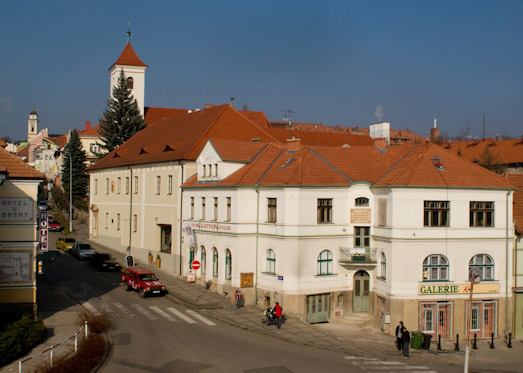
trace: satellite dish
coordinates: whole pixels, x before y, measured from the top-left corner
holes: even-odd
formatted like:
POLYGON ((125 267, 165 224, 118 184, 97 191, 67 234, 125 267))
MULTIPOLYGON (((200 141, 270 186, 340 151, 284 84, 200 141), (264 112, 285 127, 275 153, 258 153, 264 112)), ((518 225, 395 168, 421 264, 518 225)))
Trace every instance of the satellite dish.
POLYGON ((482 272, 481 268, 473 267, 471 268, 469 268, 469 281, 473 281, 475 285, 481 282, 482 272))

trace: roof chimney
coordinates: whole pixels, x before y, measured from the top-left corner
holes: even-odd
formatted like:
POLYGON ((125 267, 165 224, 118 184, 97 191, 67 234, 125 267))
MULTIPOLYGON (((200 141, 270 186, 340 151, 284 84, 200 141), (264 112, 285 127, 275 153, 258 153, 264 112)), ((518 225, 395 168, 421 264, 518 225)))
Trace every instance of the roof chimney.
POLYGON ((235 98, 233 97, 230 98, 231 106, 233 108, 234 108, 235 98))
POLYGON ((91 129, 91 122, 85 122, 85 130, 87 130, 91 129))
POLYGON ((294 138, 294 135, 292 139, 287 139, 287 151, 293 151, 297 150, 300 146, 301 140, 299 139, 294 138))

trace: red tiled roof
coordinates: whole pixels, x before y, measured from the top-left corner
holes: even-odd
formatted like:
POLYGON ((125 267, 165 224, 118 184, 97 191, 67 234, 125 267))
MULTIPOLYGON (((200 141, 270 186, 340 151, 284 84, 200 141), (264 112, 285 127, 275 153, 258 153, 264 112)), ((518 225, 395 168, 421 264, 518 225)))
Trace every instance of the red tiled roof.
POLYGON ((195 160, 206 142, 208 138, 226 138, 238 140, 250 140, 257 137, 264 142, 278 141, 269 132, 261 128, 234 109, 227 105, 222 105, 207 109, 156 121, 154 125, 148 126, 112 152, 107 155, 88 169, 92 170, 131 165, 176 160, 195 160))
POLYGON ((21 148, 19 148, 16 154, 17 157, 23 158, 23 157, 27 158, 29 154, 29 145, 28 147, 27 145, 20 149, 21 148))
POLYGON ((112 65, 110 69, 115 65, 116 65, 139 66, 148 67, 144 62, 140 60, 140 59, 134 50, 130 43, 127 43, 125 47, 117 61, 112 65))
POLYGON ((7 178, 10 179, 44 179, 44 175, 32 167, 27 164, 16 156, 10 153, 3 148, 0 148, 0 169, 7 172, 7 178))
POLYGON ((267 146, 267 143, 255 142, 237 141, 233 141, 225 139, 208 139, 224 161, 250 162, 261 150, 267 146))
POLYGON ((368 136, 364 136, 341 133, 330 133, 306 131, 298 131, 272 128, 268 131, 283 144, 287 140, 293 137, 297 139, 300 139, 302 144, 307 145, 332 146, 342 146, 346 144, 350 146, 372 146, 375 142, 368 136))
MULTIPOLYGON (((521 234, 523 233, 523 189, 519 189, 514 192, 513 199, 513 217, 515 221, 516 226, 516 230, 521 234)), ((508 180, 520 188, 523 188, 523 174, 517 174, 511 173, 513 174, 508 174, 508 180)))
POLYGON ((164 108, 150 107, 145 107, 144 112, 145 110, 144 119, 147 125, 150 125, 159 120, 167 118, 171 118, 188 113, 187 109, 164 108))
MULTIPOLYGON (((368 182, 376 186, 438 186, 445 187, 514 189, 515 185, 503 178, 479 166, 458 157, 432 144, 412 146, 391 146, 381 151, 371 146, 351 147, 347 148, 337 147, 315 147, 301 146, 295 151, 289 151, 287 147, 281 144, 270 143, 265 146, 251 162, 225 179, 215 183, 199 183, 194 177, 183 185, 202 187, 210 186, 255 185, 299 185, 322 186, 349 185, 355 182, 368 182), (441 161, 442 169, 436 168, 434 156, 441 161)), ((228 149, 239 143, 230 141, 228 149)), ((225 147, 226 140, 222 140, 222 147, 225 147)), ((259 143, 250 145, 260 147, 259 143)))
POLYGON ((240 111, 240 113, 256 124, 262 128, 270 128, 270 124, 268 120, 265 115, 265 113, 257 111, 240 111))
POLYGON ((99 132, 99 124, 96 124, 98 125, 83 130, 78 132, 78 135, 81 137, 98 137, 100 136, 98 130, 99 132))
POLYGON ((446 149, 461 156, 466 159, 473 162, 479 162, 486 149, 491 152, 492 156, 499 157, 500 163, 505 164, 523 163, 523 139, 519 139, 503 140, 499 141, 493 138, 489 138, 484 140, 477 140, 456 142, 452 142, 441 145, 446 149))

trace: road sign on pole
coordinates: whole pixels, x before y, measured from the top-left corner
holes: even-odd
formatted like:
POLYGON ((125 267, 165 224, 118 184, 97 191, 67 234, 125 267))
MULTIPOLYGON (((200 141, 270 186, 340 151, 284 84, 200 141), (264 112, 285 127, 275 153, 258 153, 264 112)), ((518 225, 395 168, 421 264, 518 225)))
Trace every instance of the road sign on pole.
POLYGON ((200 262, 195 260, 195 262, 194 260, 191 264, 191 268, 195 270, 196 270, 200 268, 200 262))

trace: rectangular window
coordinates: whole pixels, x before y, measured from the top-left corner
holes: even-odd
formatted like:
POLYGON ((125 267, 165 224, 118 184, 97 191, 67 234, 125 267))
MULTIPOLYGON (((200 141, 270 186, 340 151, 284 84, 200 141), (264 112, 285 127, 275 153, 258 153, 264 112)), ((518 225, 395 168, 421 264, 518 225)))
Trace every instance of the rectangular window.
POLYGON ((381 199, 379 200, 378 201, 378 226, 383 227, 387 225, 387 200, 385 199, 381 199))
POLYGON ((116 230, 120 230, 120 215, 118 212, 117 217, 116 226, 116 230))
POLYGON ((105 213, 105 229, 108 229, 109 221, 109 213, 105 213))
POLYGON ((370 247, 370 227, 354 227, 354 247, 366 247, 366 248, 370 247))
POLYGON ((205 220, 206 201, 206 199, 207 198, 203 197, 201 199, 201 220, 205 220))
POLYGON ((121 177, 118 177, 117 180, 117 193, 120 194, 121 192, 121 177))
POLYGON ((232 207, 231 202, 231 197, 228 197, 226 198, 227 202, 227 220, 225 221, 231 221, 231 211, 232 207))
POLYGON ((494 202, 484 202, 470 201, 470 227, 494 227, 494 202))
POLYGON ((317 210, 317 220, 318 224, 323 223, 332 223, 332 199, 318 199, 317 210))
POLYGON ((106 178, 106 194, 109 194, 109 178, 106 178))
POLYGON ((134 176, 134 194, 138 194, 138 176, 134 176))
POLYGON ((125 190, 125 194, 129 194, 129 177, 126 177, 125 190))
POLYGON ((195 204, 194 197, 190 197, 191 208, 190 213, 190 218, 193 219, 194 219, 194 212, 195 204))
POLYGON ((156 194, 159 195, 161 190, 161 176, 157 176, 156 179, 156 194))
POLYGON ((268 217, 267 221, 271 223, 276 223, 277 219, 277 199, 275 198, 268 198, 268 217))
POLYGON ((424 227, 449 227, 449 211, 450 201, 424 201, 424 227))
POLYGON ((213 200, 214 198, 214 220, 218 220, 218 197, 214 197, 213 200))
POLYGON ((206 176, 206 165, 203 165, 203 169, 202 176, 204 179, 206 176))
POLYGON ((168 184, 167 193, 168 195, 172 195, 173 187, 173 177, 172 175, 168 175, 168 184))
POLYGON ((218 164, 215 164, 214 167, 214 176, 217 177, 218 175, 218 164))
POLYGON ((98 191, 98 179, 95 179, 94 182, 94 194, 97 195, 98 191))
POLYGON ((138 219, 136 214, 134 215, 133 216, 134 220, 133 225, 133 231, 136 232, 137 232, 137 228, 138 224, 137 219, 138 219))

